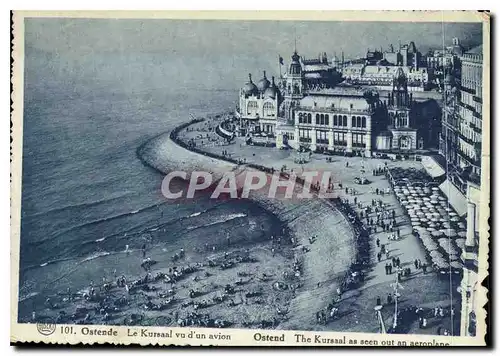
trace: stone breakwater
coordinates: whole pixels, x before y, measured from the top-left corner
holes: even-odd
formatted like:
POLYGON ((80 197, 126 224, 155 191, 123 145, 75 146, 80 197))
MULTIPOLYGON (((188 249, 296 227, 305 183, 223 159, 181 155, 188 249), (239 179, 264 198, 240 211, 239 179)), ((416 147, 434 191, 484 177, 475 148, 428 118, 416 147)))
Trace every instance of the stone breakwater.
MULTIPOLYGON (((326 307, 332 300, 337 288, 341 287, 347 273, 356 259, 357 251, 354 231, 345 216, 338 211, 332 202, 321 199, 295 200, 271 199, 258 192, 253 192, 250 198, 275 215, 288 227, 288 233, 298 244, 294 251, 295 259, 301 262, 303 267, 301 285, 289 307, 290 318, 287 322, 280 324, 280 328, 291 329, 303 329, 305 325, 316 325, 315 312, 326 307), (317 236, 317 241, 313 244, 308 243, 311 236, 317 236)), ((245 170, 266 169, 257 165, 239 165, 198 149, 194 152, 177 139, 177 133, 191 124, 202 120, 194 120, 172 131, 155 137, 138 148, 137 154, 144 163, 165 174, 174 170, 191 171, 195 170, 211 172, 215 178, 221 177, 224 172, 230 171, 241 172, 245 170)), ((296 189, 301 189, 298 183, 296 189)))

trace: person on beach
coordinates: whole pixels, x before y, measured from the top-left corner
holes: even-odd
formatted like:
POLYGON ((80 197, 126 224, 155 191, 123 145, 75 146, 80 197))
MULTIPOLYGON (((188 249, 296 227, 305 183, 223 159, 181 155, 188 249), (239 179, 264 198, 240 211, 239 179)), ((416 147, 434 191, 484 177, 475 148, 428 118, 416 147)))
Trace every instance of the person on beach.
POLYGON ((376 242, 377 247, 380 247, 380 239, 378 238, 377 237, 376 242))
POLYGON ((146 256, 146 244, 143 244, 142 249, 141 247, 142 253, 143 258, 147 257, 146 256))
POLYGON ((377 256, 378 262, 381 262, 382 255, 380 251, 377 253, 377 256))

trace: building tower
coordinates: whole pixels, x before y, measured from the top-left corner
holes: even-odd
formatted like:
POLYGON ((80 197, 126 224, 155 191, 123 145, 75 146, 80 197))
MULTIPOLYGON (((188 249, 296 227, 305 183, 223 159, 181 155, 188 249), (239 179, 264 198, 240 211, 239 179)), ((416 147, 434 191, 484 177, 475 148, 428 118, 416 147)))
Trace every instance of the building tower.
POLYGON ((303 97, 303 74, 299 56, 295 50, 291 58, 292 59, 285 77, 284 90, 283 115, 287 121, 293 121, 293 109, 297 106, 299 102, 303 97))
POLYGON ((408 93, 407 78, 402 68, 400 66, 393 80, 393 88, 392 92, 388 94, 388 105, 387 105, 389 120, 389 129, 393 134, 392 148, 404 150, 416 149, 416 129, 412 128, 412 124, 410 115, 412 103, 412 95, 408 93))

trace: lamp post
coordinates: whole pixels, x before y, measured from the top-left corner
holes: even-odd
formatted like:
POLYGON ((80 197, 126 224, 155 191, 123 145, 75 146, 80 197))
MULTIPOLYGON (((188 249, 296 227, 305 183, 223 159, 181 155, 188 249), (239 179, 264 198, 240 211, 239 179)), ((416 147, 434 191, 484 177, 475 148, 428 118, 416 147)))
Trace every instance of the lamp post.
POLYGON ((393 329, 395 330, 397 326, 398 308, 398 298, 401 296, 398 292, 398 288, 404 289, 399 283, 399 275, 402 270, 402 268, 397 266, 396 271, 396 281, 392 284, 391 285, 394 289, 394 297, 395 305, 394 312, 393 329))
POLYGON ((380 324, 381 332, 382 334, 386 334, 386 330, 384 321, 382 316, 381 311, 383 307, 382 305, 378 305, 374 307, 374 308, 377 314, 378 319, 380 324))

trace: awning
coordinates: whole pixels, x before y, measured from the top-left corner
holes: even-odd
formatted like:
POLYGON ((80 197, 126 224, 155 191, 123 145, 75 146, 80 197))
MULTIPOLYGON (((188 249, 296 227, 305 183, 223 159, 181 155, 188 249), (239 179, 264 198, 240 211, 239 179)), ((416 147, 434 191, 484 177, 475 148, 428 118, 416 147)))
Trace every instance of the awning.
POLYGON ((449 180, 445 180, 439 187, 440 189, 445 195, 448 199, 448 201, 453 208, 459 216, 464 216, 467 212, 467 199, 449 180))
POLYGON ((445 174, 446 173, 444 169, 441 166, 433 157, 429 156, 423 156, 422 159, 422 164, 429 175, 434 178, 439 177, 445 174))

